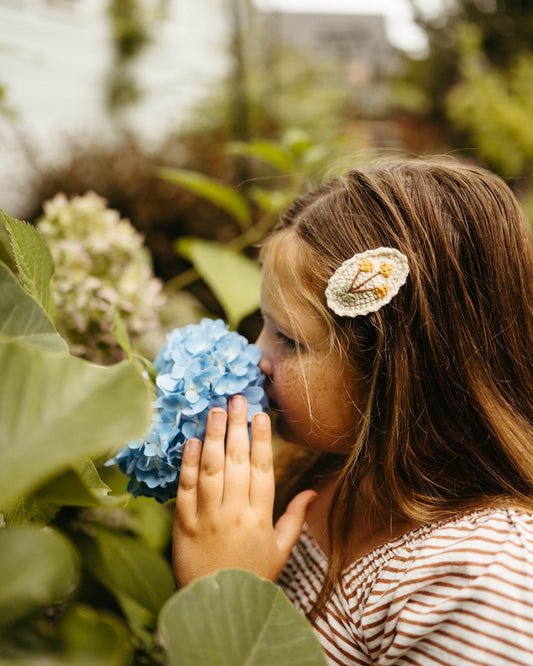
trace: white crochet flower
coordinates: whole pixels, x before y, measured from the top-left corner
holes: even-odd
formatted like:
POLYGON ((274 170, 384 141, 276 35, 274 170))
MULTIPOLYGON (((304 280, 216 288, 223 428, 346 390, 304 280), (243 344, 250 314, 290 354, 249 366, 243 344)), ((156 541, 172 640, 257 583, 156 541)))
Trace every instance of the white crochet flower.
POLYGON ((325 293, 328 306, 332 311, 341 316, 354 317, 376 311, 389 302, 398 292, 400 288, 406 281, 409 270, 407 259, 404 254, 393 248, 380 247, 376 249, 357 254, 343 263, 335 272, 329 280, 325 293))

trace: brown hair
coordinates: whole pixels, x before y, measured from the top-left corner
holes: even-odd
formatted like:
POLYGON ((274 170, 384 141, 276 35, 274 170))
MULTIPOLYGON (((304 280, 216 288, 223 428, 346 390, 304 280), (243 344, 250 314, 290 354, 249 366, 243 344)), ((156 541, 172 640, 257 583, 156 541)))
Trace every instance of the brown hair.
MULTIPOLYGON (((342 554, 349 539, 357 494, 362 492, 381 510, 419 524, 449 517, 461 512, 505 502, 533 509, 533 240, 530 226, 508 186, 498 177, 480 168, 453 162, 417 160, 378 164, 351 172, 299 197, 285 213, 263 249, 264 259, 275 262, 276 247, 289 238, 298 245, 300 261, 290 268, 298 279, 307 304, 319 313, 330 329, 332 343, 346 356, 347 370, 362 384, 361 424, 340 474, 329 517, 330 571, 314 612, 321 607, 346 563, 342 554), (339 317, 327 309, 324 292, 328 279, 341 264, 356 253, 382 246, 395 247, 406 255, 411 269, 406 283, 388 305, 364 317, 339 317)), ((310 470, 303 470, 301 478, 308 484, 310 470)), ((321 467, 315 464, 310 474, 321 467)))

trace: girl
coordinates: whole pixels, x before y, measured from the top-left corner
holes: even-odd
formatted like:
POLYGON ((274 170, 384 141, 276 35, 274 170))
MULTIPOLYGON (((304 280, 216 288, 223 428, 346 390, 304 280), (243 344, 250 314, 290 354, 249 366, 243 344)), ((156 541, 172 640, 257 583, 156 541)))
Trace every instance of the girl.
POLYGON ((269 418, 264 414, 254 417, 250 456, 244 398, 235 395, 227 413, 216 408, 210 413, 205 443, 191 439, 185 449, 176 506, 174 567, 179 586, 222 567, 241 567, 278 582, 296 606, 310 618, 332 664, 522 664, 533 664, 533 245, 530 227, 509 189, 500 179, 479 168, 452 163, 405 161, 355 170, 295 200, 263 247, 261 362, 279 436, 293 444, 278 477, 291 501, 273 528, 274 489, 269 418))

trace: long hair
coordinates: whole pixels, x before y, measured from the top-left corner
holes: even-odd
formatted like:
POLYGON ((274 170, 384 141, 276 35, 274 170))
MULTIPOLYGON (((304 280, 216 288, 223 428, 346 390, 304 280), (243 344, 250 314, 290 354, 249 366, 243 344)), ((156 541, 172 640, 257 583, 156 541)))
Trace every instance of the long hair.
MULTIPOLYGON (((533 243, 532 230, 511 191, 501 179, 478 167, 453 162, 420 160, 378 164, 351 172, 299 197, 283 216, 263 249, 263 261, 274 261, 281 242, 297 243, 299 261, 290 267, 309 306, 322 317, 330 331, 331 344, 345 357, 347 374, 358 380, 359 417, 352 448, 341 467, 329 517, 330 561, 328 576, 313 613, 320 609, 344 568, 357 497, 363 495, 376 509, 418 524, 444 519, 463 511, 505 503, 533 508, 533 243), (354 318, 337 316, 327 309, 324 292, 328 279, 343 262, 355 254, 382 246, 395 247, 407 256, 410 269, 407 281, 390 303, 374 313, 354 318)), ((314 455, 312 469, 301 472, 305 483, 321 466, 314 455)))

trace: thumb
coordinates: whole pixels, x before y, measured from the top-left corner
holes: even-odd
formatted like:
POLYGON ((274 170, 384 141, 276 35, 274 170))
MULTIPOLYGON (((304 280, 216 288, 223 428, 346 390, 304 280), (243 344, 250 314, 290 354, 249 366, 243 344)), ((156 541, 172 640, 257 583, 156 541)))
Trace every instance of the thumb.
POLYGON ((312 490, 307 490, 300 493, 293 498, 287 507, 286 511, 277 521, 274 529, 277 535, 277 542, 280 549, 287 557, 299 538, 306 515, 308 509, 311 503, 316 499, 317 495, 316 491, 312 490))

